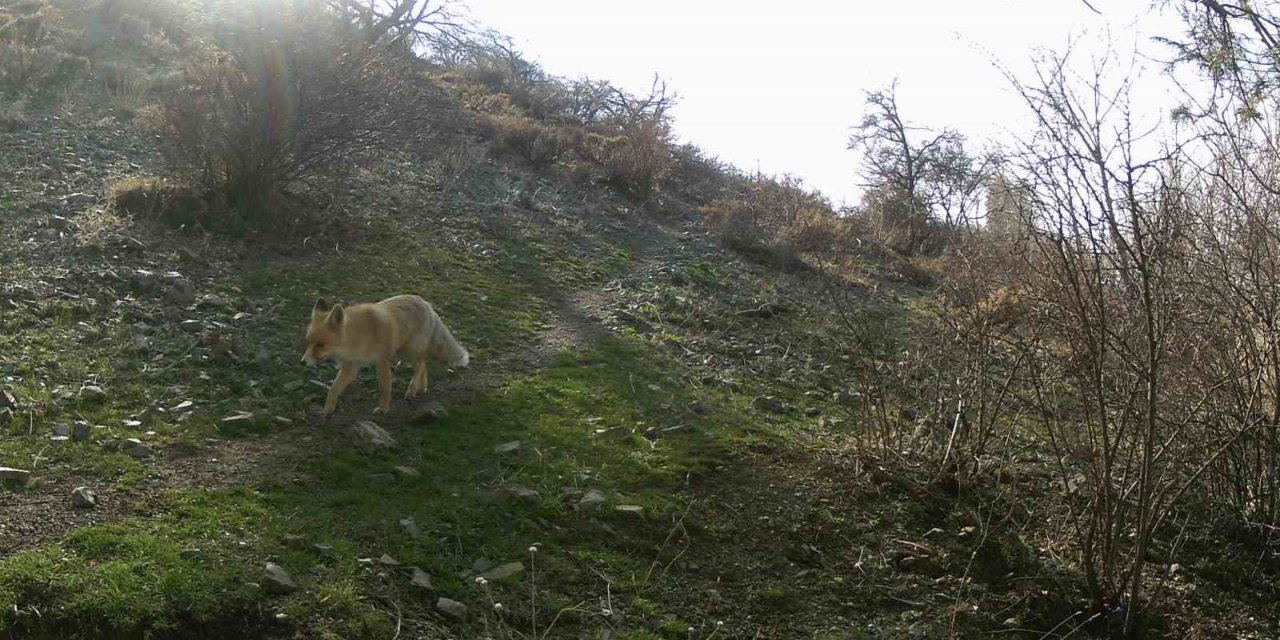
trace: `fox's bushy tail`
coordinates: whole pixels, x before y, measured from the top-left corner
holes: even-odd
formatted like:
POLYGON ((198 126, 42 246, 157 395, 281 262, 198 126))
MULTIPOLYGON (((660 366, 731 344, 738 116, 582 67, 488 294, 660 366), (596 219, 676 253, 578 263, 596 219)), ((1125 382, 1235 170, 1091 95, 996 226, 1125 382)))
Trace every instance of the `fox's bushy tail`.
POLYGON ((441 329, 436 338, 441 341, 442 349, 446 356, 446 363, 449 367, 456 368, 465 368, 469 366, 470 358, 469 353, 454 337, 447 327, 442 324, 441 329))
POLYGON ((447 366, 454 368, 466 368, 469 364, 470 358, 469 353, 456 339, 443 321, 432 309, 432 313, 435 317, 436 330, 432 336, 432 340, 435 353, 443 360, 447 366))

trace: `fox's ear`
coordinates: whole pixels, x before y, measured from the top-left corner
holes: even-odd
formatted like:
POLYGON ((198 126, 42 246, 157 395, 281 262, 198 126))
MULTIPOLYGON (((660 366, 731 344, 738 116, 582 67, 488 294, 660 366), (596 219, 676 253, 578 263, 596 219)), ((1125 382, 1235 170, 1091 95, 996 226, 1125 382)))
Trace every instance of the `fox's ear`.
POLYGON ((313 309, 313 313, 319 313, 324 312, 328 310, 329 306, 324 298, 318 298, 315 302, 313 309))
POLYGON ((337 328, 343 323, 345 315, 343 307, 339 304, 334 306, 329 312, 327 323, 332 328, 337 328))

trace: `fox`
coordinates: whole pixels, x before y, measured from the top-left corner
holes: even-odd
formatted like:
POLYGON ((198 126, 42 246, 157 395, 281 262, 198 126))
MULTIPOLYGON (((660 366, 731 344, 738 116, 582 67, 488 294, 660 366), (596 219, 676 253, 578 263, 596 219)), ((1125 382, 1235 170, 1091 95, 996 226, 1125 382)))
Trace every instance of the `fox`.
POLYGON ((306 347, 301 361, 311 366, 332 359, 339 365, 338 373, 328 392, 322 415, 325 419, 334 412, 339 398, 364 366, 376 366, 380 402, 374 412, 390 412, 392 385, 392 360, 398 355, 414 363, 414 374, 405 392, 405 400, 413 398, 427 388, 427 357, 432 357, 457 370, 470 365, 470 353, 459 343, 430 304, 418 295, 398 295, 375 303, 329 306, 323 297, 315 300, 306 334, 306 347))

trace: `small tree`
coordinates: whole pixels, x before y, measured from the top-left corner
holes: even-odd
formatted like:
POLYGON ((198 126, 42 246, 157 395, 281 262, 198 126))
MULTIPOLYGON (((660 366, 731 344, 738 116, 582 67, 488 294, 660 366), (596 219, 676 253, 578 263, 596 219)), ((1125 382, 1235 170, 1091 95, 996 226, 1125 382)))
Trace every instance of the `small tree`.
POLYGON ((889 228, 884 235, 892 238, 894 248, 909 253, 930 252, 940 248, 939 232, 971 223, 976 216, 981 193, 992 159, 975 157, 966 150, 964 137, 954 130, 946 129, 936 133, 910 124, 903 118, 896 100, 896 84, 886 90, 869 92, 866 99, 868 111, 850 138, 848 147, 863 154, 865 184, 875 196, 864 203, 864 210, 879 224, 889 228))

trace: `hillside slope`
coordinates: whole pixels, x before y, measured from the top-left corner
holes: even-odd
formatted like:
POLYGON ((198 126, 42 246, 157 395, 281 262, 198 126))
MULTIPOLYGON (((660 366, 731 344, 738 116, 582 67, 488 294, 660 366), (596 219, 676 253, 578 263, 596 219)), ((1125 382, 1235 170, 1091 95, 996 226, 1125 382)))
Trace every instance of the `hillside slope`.
MULTIPOLYGON (((292 203, 274 231, 237 239, 190 224, 177 229, 147 196, 164 172, 153 129, 93 83, 13 117, 0 142, 0 385, 13 399, 0 415, 0 465, 30 471, 0 488, 0 638, 799 638, 1068 637, 1086 632, 1079 576, 1061 545, 1062 511, 1046 459, 1029 445, 1016 465, 988 469, 987 482, 957 487, 902 451, 861 445, 874 428, 945 438, 911 407, 865 397, 861 368, 901 366, 890 359, 872 362, 859 340, 875 339, 903 353, 931 322, 932 291, 883 275, 893 270, 870 256, 855 278, 832 277, 814 268, 782 271, 726 250, 689 202, 646 207, 599 183, 573 181, 511 155, 483 123, 490 114, 466 110, 465 137, 432 160, 388 155, 357 170, 341 194, 292 203), (398 367, 392 414, 373 415, 373 377, 366 370, 327 422, 317 412, 334 367, 306 368, 300 361, 303 329, 314 300, 363 301, 412 292, 429 299, 472 355, 472 367, 455 372, 434 368, 426 397, 400 399, 409 371, 398 367), (368 446, 357 433, 365 420, 390 432, 394 446, 368 446), (97 497, 94 507, 78 506, 71 494, 82 486, 97 497)), ((1168 575, 1167 631, 1178 638, 1269 637, 1278 621, 1274 567, 1246 535, 1205 545, 1210 535, 1173 540, 1190 560, 1168 575)))

